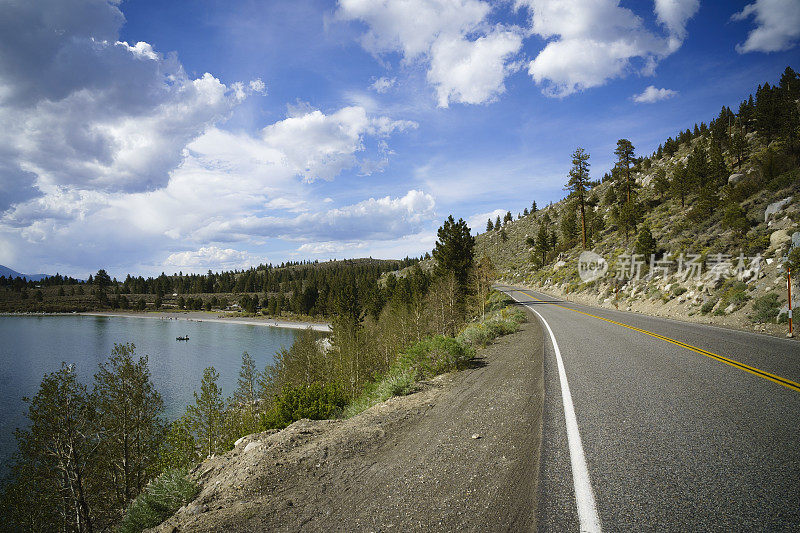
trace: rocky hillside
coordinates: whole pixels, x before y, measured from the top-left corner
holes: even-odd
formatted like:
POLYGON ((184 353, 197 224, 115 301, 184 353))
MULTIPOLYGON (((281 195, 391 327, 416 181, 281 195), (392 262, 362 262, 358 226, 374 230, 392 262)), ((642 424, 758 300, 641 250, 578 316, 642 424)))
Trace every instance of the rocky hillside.
MULTIPOLYGON (((631 200, 625 205, 627 179, 622 166, 586 188, 587 247, 605 260, 598 264, 608 272, 587 282, 579 274, 579 257, 583 249, 579 204, 575 194, 540 210, 513 219, 476 237, 477 257, 490 257, 502 281, 529 285, 551 294, 587 303, 760 331, 786 334, 787 286, 783 262, 794 241, 800 246, 800 171, 796 146, 799 129, 783 136, 765 133, 744 102, 737 115, 724 108, 719 118, 669 140, 652 155, 635 159, 631 168, 631 200), (642 253, 638 279, 629 254, 642 253), (693 254, 702 266, 699 273, 686 268, 693 254), (651 252, 660 263, 649 264, 651 252), (697 185, 697 176, 709 183, 697 185), (722 120, 733 126, 719 127, 722 120)), ((800 109, 800 101, 793 96, 787 114, 793 129, 800 109)), ((759 108, 750 98, 750 110, 759 108)), ((760 98, 767 100, 759 86, 760 98)))

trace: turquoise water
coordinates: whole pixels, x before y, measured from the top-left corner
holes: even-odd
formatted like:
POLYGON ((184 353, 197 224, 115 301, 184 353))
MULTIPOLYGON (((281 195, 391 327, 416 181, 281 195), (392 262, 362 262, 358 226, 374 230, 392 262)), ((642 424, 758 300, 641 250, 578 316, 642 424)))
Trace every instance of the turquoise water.
POLYGON ((243 351, 247 351, 255 360, 260 370, 273 360, 273 354, 283 346, 289 348, 298 334, 296 330, 238 324, 120 317, 69 316, 44 316, 40 317, 0 317, 0 473, 15 449, 14 429, 26 425, 24 396, 33 396, 37 391, 43 375, 58 369, 62 361, 75 364, 80 379, 91 389, 98 365, 107 359, 115 343, 134 342, 137 355, 147 354, 153 382, 164 400, 166 418, 172 419, 182 414, 185 406, 193 401, 193 392, 198 388, 204 367, 213 365, 219 373, 223 392, 227 397, 235 389, 243 351), (176 342, 176 336, 190 336, 189 342, 176 342))

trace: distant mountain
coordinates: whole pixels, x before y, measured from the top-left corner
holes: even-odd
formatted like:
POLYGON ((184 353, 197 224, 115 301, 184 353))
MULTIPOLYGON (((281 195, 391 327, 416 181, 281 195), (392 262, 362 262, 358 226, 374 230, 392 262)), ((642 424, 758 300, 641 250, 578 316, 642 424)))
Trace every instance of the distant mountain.
POLYGON ((13 278, 20 277, 25 278, 30 281, 39 281, 45 278, 49 277, 49 275, 43 274, 23 274, 13 270, 5 266, 0 265, 0 276, 10 277, 13 278))

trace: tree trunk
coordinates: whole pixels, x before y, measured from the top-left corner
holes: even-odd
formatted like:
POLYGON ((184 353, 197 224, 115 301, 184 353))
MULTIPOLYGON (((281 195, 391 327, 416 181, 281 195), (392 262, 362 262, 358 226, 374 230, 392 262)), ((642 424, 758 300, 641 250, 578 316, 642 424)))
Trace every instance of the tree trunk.
POLYGON ((582 230, 582 234, 583 248, 586 249, 587 247, 587 236, 585 218, 585 210, 583 198, 581 196, 580 201, 581 220, 582 230))

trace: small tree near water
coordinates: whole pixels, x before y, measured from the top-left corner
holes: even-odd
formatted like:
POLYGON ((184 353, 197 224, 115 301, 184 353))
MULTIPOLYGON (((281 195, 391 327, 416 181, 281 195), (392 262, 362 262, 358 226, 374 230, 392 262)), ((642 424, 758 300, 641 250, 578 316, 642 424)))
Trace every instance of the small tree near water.
POLYGON ((222 439, 224 404, 222 390, 218 384, 219 374, 212 365, 204 370, 199 394, 194 392, 195 404, 187 407, 187 418, 190 426, 204 454, 210 456, 223 450, 222 439))

